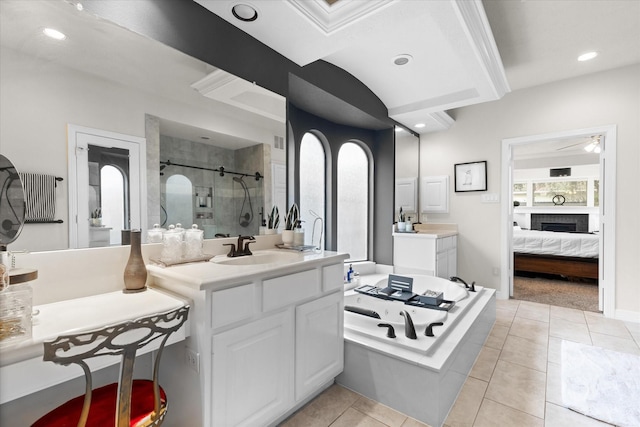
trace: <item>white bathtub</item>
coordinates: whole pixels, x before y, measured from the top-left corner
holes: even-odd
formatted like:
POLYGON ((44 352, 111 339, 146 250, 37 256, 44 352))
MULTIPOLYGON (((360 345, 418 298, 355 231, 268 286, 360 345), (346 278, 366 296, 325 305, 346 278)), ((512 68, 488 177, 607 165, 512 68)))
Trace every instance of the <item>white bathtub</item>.
MULTIPOLYGON (((432 426, 442 426, 495 321, 495 290, 476 286, 476 292, 467 292, 462 285, 432 276, 404 275, 414 278, 413 293, 422 293, 427 289, 444 292, 444 299, 457 301, 455 305, 449 312, 405 305, 396 301, 387 301, 349 291, 345 292, 345 304, 373 310, 379 313, 382 321, 346 311, 344 315, 345 354, 344 371, 335 379, 339 384, 432 426), (413 340, 406 337, 404 331, 404 319, 395 313, 406 309, 412 317, 416 329, 417 339, 413 340), (394 323, 396 338, 386 338, 387 328, 377 327, 378 323, 394 323), (434 337, 424 336, 426 325, 441 319, 445 325, 433 327, 434 337)), ((360 283, 382 287, 386 287, 386 279, 379 282, 379 276, 368 282, 365 275, 360 283)))
MULTIPOLYGON (((411 306, 399 301, 384 300, 371 296, 362 294, 352 290, 345 292, 344 305, 375 311, 381 319, 371 317, 345 310, 344 319, 344 325, 345 331, 350 331, 378 342, 392 345, 408 350, 426 354, 434 350, 441 338, 447 335, 452 328, 462 316, 467 307, 471 305, 483 287, 476 286, 476 292, 468 292, 463 285, 439 277, 413 274, 404 276, 413 278, 413 293, 422 294, 427 290, 442 292, 445 300, 455 301, 454 307, 447 311, 411 306), (411 339, 406 336, 405 329, 405 319, 400 313, 406 310, 410 315, 416 331, 417 339, 411 339), (396 337, 392 338, 387 337, 387 328, 377 326, 381 323, 387 323, 393 325, 396 337), (424 335, 428 324, 442 322, 443 326, 434 326, 432 330, 435 336, 431 337, 424 335)), ((387 287, 387 278, 371 284, 381 289, 387 287)))

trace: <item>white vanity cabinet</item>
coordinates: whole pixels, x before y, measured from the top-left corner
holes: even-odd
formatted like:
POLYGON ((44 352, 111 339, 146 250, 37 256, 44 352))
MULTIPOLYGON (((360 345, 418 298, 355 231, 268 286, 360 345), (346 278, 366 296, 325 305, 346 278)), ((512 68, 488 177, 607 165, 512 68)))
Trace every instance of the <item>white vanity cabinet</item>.
POLYGON ((306 399, 316 394, 343 370, 343 304, 342 279, 343 265, 341 261, 337 264, 323 265, 288 274, 272 275, 227 289, 210 292, 208 299, 211 309, 211 359, 204 360, 205 390, 209 387, 210 405, 205 405, 210 426, 244 426, 269 425, 280 420, 306 399), (210 362, 210 370, 205 367, 210 362))
POLYGON ((394 263, 394 272, 398 274, 420 274, 433 275, 444 278, 448 278, 457 274, 457 233, 439 233, 435 234, 419 233, 394 233, 394 263))

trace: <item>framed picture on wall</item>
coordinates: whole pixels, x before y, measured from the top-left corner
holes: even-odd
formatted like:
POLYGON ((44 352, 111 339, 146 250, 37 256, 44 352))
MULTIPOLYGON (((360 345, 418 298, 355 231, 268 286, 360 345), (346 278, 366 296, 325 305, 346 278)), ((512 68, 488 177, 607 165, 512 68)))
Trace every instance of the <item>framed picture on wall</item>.
POLYGON ((457 164, 454 165, 455 192, 483 191, 487 191, 487 161, 480 161, 476 162, 472 162, 457 164))

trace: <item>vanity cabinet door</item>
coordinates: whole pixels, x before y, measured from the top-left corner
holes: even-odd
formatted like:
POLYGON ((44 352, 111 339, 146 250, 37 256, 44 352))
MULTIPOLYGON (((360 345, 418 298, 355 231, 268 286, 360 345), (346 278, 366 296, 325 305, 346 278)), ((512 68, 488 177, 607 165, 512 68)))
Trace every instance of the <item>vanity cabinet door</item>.
POLYGON ((296 401, 303 399, 342 372, 344 364, 343 313, 343 293, 340 291, 314 301, 296 307, 296 318, 295 395, 296 401))
POLYGON ((436 271, 436 276, 448 279, 449 277, 457 275, 457 236, 451 236, 437 239, 436 271))
POLYGON ((294 313, 292 308, 213 336, 213 366, 211 382, 213 386, 213 402, 210 402, 212 425, 217 426, 246 426, 267 425, 288 410, 293 404, 293 319, 294 313))

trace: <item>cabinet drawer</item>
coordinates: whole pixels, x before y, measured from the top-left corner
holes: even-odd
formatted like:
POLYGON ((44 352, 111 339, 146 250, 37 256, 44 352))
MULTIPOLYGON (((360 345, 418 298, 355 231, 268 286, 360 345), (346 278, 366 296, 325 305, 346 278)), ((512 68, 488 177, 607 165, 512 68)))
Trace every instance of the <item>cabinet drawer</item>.
POLYGON ((255 287, 252 283, 214 292, 212 293, 211 310, 211 323, 213 329, 242 320, 250 318, 255 315, 259 308, 257 308, 255 287))
POLYGON ((265 312, 286 306, 313 296, 320 293, 320 285, 319 270, 314 269, 266 280, 263 281, 263 309, 265 312))
POLYGON ((329 291, 335 289, 342 288, 343 284, 343 264, 337 264, 333 265, 322 267, 322 275, 323 291, 329 291))

